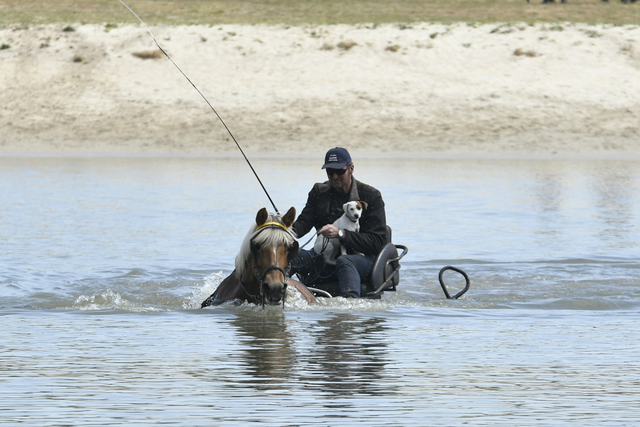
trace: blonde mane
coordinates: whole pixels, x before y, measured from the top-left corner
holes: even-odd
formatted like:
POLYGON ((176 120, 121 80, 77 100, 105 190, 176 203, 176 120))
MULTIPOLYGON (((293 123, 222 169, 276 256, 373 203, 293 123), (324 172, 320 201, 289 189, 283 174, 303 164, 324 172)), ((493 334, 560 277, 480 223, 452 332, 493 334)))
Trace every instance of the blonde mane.
POLYGON ((258 226, 254 220, 243 242, 240 251, 235 260, 236 272, 238 278, 242 278, 248 269, 253 269, 253 256, 251 252, 251 242, 260 246, 277 246, 284 245, 288 246, 292 245, 295 240, 291 232, 287 230, 282 221, 282 216, 270 213, 266 222, 275 222, 283 225, 284 228, 276 227, 258 230, 258 226))

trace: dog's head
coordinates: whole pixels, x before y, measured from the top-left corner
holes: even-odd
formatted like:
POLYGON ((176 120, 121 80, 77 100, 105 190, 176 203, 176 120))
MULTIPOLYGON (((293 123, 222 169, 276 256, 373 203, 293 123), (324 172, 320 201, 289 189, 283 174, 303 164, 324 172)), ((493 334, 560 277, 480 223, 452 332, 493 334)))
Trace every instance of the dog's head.
POLYGON ((367 203, 363 201, 351 201, 343 204, 343 209, 345 213, 350 220, 354 222, 358 221, 361 218, 363 210, 367 208, 367 203))

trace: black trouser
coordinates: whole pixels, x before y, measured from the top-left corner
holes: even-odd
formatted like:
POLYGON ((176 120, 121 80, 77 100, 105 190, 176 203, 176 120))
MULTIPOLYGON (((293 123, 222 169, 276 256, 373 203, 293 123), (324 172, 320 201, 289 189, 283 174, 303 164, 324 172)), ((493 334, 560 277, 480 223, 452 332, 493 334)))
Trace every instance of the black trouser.
POLYGON ((329 293, 334 296, 353 297, 358 298, 361 294, 361 286, 369 277, 375 261, 375 256, 353 255, 343 255, 338 257, 335 265, 326 265, 323 256, 317 254, 312 250, 300 250, 299 255, 291 262, 291 274, 297 274, 301 282, 308 286, 316 287, 329 293))

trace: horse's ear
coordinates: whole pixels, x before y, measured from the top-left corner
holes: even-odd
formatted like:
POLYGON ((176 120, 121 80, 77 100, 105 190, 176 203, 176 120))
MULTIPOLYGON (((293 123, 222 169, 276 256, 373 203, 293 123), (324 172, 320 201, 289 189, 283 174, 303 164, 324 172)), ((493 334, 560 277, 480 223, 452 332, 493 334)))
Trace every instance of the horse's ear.
POLYGON ((291 226, 294 222, 295 221, 296 211, 294 207, 291 207, 287 212, 282 218, 283 223, 287 228, 291 226))
POLYGON ((256 216, 256 223, 258 227, 264 224, 267 220, 269 215, 267 209, 263 207, 263 208, 259 210, 256 216))

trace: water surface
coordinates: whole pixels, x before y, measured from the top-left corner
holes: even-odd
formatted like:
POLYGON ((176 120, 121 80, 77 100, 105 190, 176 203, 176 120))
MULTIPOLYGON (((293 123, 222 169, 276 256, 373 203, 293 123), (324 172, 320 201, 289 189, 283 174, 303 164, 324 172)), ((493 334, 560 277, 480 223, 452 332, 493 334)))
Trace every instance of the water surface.
MULTIPOLYGON (((241 241, 261 206, 274 210, 242 158, 178 158, 0 157, 0 364, 0 421, 4 425, 121 425, 125 424, 230 425, 257 423, 272 425, 596 425, 633 425, 640 415, 634 403, 640 391, 637 335, 640 275, 640 161, 586 160, 356 159, 356 177, 382 190, 395 242, 410 247, 402 264, 400 288, 377 301, 331 300, 311 307, 292 297, 284 309, 229 305, 200 311, 199 304, 231 270, 241 241), (460 300, 446 300, 436 277, 445 264, 463 268, 471 276, 471 290, 460 300)), ((280 211, 302 208, 312 184, 324 178, 316 158, 251 159, 280 211)), ((463 285, 458 275, 445 276, 453 291, 463 285)))

